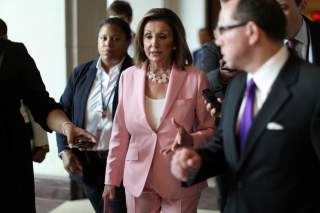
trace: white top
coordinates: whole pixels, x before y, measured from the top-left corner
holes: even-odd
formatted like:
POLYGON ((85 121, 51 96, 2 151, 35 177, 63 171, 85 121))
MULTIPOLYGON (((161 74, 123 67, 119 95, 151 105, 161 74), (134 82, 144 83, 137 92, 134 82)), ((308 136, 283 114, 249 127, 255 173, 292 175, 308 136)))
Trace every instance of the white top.
MULTIPOLYGON (((283 67, 289 56, 289 52, 286 47, 282 47, 280 50, 267 61, 254 73, 248 73, 247 78, 247 83, 252 79, 254 80, 256 87, 255 93, 254 110, 254 115, 256 115, 262 107, 268 96, 275 81, 279 74, 282 67, 283 67)), ((238 115, 237 126, 237 131, 238 133, 240 120, 244 111, 244 107, 246 99, 244 95, 238 115)))
POLYGON ((153 99, 149 97, 145 96, 145 100, 146 112, 148 119, 152 128, 152 129, 156 130, 160 120, 160 117, 162 113, 165 101, 165 99, 153 99))
POLYGON ((120 71, 124 58, 120 62, 120 63, 110 69, 107 74, 101 64, 101 56, 96 64, 97 71, 95 79, 93 83, 88 97, 85 116, 85 129, 95 135, 97 140, 97 144, 91 150, 108 150, 109 142, 111 134, 112 128, 112 113, 113 99, 118 78, 119 78, 120 71), (102 118, 103 105, 102 100, 107 108, 105 111, 106 117, 102 118))
MULTIPOLYGON (((295 38, 297 41, 297 45, 296 43, 295 49, 297 53, 301 58, 310 63, 313 63, 313 57, 312 44, 310 32, 310 29, 308 29, 307 25, 304 19, 301 27, 297 34, 296 34, 295 38), (307 57, 308 55, 308 59, 307 57)), ((288 40, 285 40, 285 44, 287 41, 288 40)))

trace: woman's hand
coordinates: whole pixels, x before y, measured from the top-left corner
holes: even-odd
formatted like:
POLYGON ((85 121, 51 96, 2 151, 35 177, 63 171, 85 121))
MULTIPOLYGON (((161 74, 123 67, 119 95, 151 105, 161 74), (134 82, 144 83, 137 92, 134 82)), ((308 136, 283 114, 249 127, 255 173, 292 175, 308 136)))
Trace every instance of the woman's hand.
POLYGON ((102 197, 103 197, 104 203, 104 213, 112 213, 110 205, 110 201, 111 201, 115 198, 115 194, 116 186, 109 185, 105 185, 102 197))
POLYGON ((193 147, 193 140, 192 136, 188 133, 182 125, 176 122, 174 118, 172 120, 173 125, 175 126, 177 130, 177 134, 173 142, 173 144, 167 147, 163 148, 160 152, 164 155, 169 154, 170 152, 174 152, 177 149, 181 147, 193 147))
POLYGON ((94 135, 93 135, 87 131, 74 125, 72 122, 67 122, 62 126, 62 130, 63 134, 67 137, 68 144, 71 149, 75 143, 77 139, 81 139, 92 142, 92 143, 96 143, 96 139, 95 139, 94 135))

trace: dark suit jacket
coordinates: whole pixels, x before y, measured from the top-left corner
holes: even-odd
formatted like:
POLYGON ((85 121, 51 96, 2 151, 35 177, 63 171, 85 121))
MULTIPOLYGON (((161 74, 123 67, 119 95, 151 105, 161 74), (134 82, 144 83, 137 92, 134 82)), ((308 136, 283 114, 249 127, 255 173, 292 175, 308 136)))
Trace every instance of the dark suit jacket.
POLYGON ((3 193, 6 198, 4 202, 2 208, 8 208, 10 212, 35 212, 35 202, 33 170, 32 165, 30 141, 27 132, 25 123, 20 113, 20 100, 22 99, 30 109, 35 120, 45 129, 50 132, 46 120, 50 111, 60 106, 55 103, 54 99, 50 98, 34 61, 28 53, 27 50, 23 44, 9 41, 10 40, 0 39, 0 54, 4 52, 2 63, 0 69, 0 127, 2 172, 2 182, 9 187, 3 187, 3 193))
MULTIPOLYGON (((86 106, 88 97, 97 72, 96 65, 98 59, 94 60, 78 66, 73 71, 66 88, 60 100, 61 105, 62 105, 64 110, 73 123, 79 127, 84 128, 86 106)), ((58 151, 59 153, 67 148, 67 142, 65 137, 61 135, 57 134, 57 139, 58 151)), ((118 79, 113 100, 112 101, 113 105, 113 109, 112 116, 114 117, 118 102, 118 85, 119 79, 118 79)), ((132 59, 127 54, 121 68, 121 72, 132 65, 132 59)), ((85 157, 82 152, 74 151, 74 152, 83 163, 85 161, 85 157)), ((86 169, 84 168, 84 176, 88 175, 85 173, 86 169)))
POLYGON ((313 56, 314 64, 320 64, 320 23, 311 21, 305 17, 304 18, 305 22, 306 20, 307 27, 310 31, 310 33, 312 45, 313 56))
POLYGON ((294 56, 290 56, 276 80, 265 103, 254 119, 252 128, 249 133, 244 153, 239 156, 237 136, 235 132, 237 117, 246 84, 246 73, 242 73, 233 80, 228 88, 222 111, 222 119, 215 137, 201 149, 197 150, 204 161, 200 170, 189 183, 196 182, 218 174, 225 174, 224 180, 226 184, 226 202, 224 208, 224 213, 282 213, 286 212, 305 213, 311 213, 320 212, 319 197, 315 196, 320 190, 320 86, 319 82, 320 76, 320 68, 306 63, 294 56), (273 130, 267 127, 271 121, 282 125, 283 130, 273 130))

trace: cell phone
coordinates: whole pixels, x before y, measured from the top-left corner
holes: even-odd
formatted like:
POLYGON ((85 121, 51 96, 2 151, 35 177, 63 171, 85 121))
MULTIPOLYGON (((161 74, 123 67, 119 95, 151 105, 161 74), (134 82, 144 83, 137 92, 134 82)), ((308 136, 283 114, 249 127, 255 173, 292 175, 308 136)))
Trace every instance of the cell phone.
POLYGON ((76 143, 72 146, 75 148, 82 149, 87 149, 92 147, 96 144, 86 139, 78 138, 80 139, 76 139, 76 143))
POLYGON ((212 105, 216 110, 216 112, 220 112, 221 108, 221 104, 214 95, 214 94, 209 88, 202 90, 202 94, 206 101, 212 104, 212 105))

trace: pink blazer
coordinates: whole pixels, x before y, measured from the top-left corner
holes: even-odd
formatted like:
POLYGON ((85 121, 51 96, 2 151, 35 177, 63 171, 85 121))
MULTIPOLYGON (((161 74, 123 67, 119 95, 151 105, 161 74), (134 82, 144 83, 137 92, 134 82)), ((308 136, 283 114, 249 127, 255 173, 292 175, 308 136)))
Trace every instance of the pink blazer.
POLYGON ((174 117, 178 123, 182 124, 186 130, 190 132, 194 140, 194 146, 197 147, 206 142, 214 133, 214 121, 206 111, 202 94, 202 90, 208 87, 208 81, 204 73, 192 67, 187 67, 185 71, 179 71, 177 67, 173 66, 165 99, 165 103, 158 127, 152 130, 146 115, 145 104, 145 94, 146 64, 144 64, 141 69, 133 66, 125 70, 121 76, 119 84, 119 101, 118 106, 114 120, 107 161, 105 180, 105 184, 119 186, 122 180, 127 191, 134 196, 138 197, 142 192, 147 181, 163 198, 176 199, 189 196, 199 192, 208 185, 206 181, 187 188, 181 187, 180 182, 171 175, 170 168, 171 154, 164 156, 159 153, 160 149, 172 144, 177 132, 170 120, 174 117))

